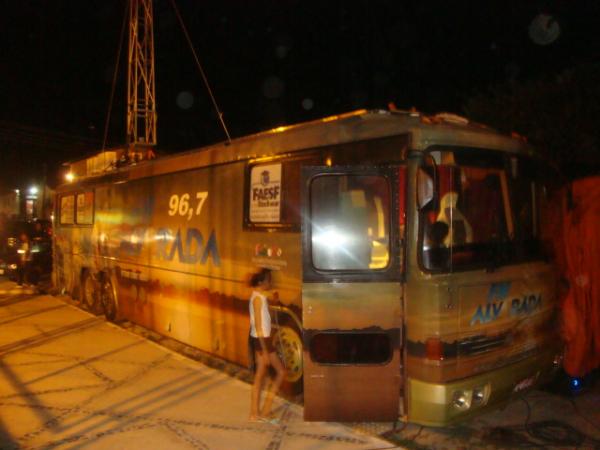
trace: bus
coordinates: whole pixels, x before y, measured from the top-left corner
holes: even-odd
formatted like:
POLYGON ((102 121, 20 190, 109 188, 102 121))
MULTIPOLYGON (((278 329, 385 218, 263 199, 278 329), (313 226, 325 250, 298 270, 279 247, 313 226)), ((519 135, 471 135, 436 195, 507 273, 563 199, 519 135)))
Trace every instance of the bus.
POLYGON ((54 242, 54 281, 59 290, 78 298, 92 309, 100 305, 109 320, 127 320, 238 365, 249 364, 248 276, 260 268, 272 268, 274 290, 270 306, 274 319, 274 341, 288 371, 286 385, 290 392, 302 392, 306 421, 374 421, 403 420, 431 426, 444 426, 481 413, 549 379, 560 364, 556 275, 547 255, 543 213, 550 207, 549 168, 523 139, 502 134, 453 114, 427 115, 412 111, 361 110, 267 131, 198 149, 121 166, 114 164, 96 174, 80 173, 57 189, 54 242))

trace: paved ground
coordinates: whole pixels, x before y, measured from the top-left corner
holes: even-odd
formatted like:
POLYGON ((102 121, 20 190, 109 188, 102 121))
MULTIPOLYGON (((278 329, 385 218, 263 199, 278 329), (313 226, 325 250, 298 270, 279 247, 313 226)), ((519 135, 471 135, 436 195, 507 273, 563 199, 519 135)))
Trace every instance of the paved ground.
POLYGON ((251 385, 176 354, 132 333, 109 324, 52 296, 36 296, 30 291, 13 289, 14 284, 0 283, 0 448, 172 449, 340 449, 379 449, 393 447, 390 443, 341 424, 303 423, 301 407, 282 400, 278 402, 279 425, 247 422, 251 385))
MULTIPOLYGON (((443 430, 402 424, 331 424, 302 422, 302 406, 280 399, 277 410, 282 420, 279 425, 248 423, 247 418, 249 407, 250 385, 240 379, 248 379, 248 374, 225 364, 217 370, 167 349, 152 342, 157 336, 132 327, 128 330, 110 324, 73 306, 66 298, 38 295, 32 290, 16 288, 14 284, 0 280, 0 448, 39 448, 134 449, 138 448, 261 449, 383 449, 400 448, 423 449, 492 448, 600 448, 600 382, 594 389, 576 397, 567 397, 536 390, 508 404, 506 408, 483 416, 461 425, 443 430)), ((197 357, 190 349, 176 348, 197 357)))

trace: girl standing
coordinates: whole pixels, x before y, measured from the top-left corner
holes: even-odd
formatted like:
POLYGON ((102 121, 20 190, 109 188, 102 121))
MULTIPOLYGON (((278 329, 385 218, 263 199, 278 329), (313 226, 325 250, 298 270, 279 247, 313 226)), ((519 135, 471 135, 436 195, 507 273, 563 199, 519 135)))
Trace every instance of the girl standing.
POLYGON ((271 319, 268 307, 268 293, 271 288, 271 273, 269 269, 264 268, 259 272, 253 275, 250 284, 254 288, 249 302, 250 322, 250 334, 253 348, 255 352, 256 370, 251 396, 250 420, 270 420, 271 408, 274 397, 278 391, 286 375, 285 369, 274 349, 271 337, 271 319), (275 368, 276 376, 272 388, 267 395, 261 411, 260 405, 260 397, 269 366, 275 368))

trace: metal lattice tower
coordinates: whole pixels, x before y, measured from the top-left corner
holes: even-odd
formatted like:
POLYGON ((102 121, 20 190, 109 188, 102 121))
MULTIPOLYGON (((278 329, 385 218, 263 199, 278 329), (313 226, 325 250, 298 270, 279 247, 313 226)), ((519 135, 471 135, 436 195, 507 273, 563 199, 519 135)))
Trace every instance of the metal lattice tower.
POLYGON ((152 0, 129 0, 129 42, 128 65, 127 104, 127 144, 132 152, 141 147, 146 149, 156 146, 157 140, 156 134, 157 120, 155 93, 154 42, 153 33, 153 13, 152 0))

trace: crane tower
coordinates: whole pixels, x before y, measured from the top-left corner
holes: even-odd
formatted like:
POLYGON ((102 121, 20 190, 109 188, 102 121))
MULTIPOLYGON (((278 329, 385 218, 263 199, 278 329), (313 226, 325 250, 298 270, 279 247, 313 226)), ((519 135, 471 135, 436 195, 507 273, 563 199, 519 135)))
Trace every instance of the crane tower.
POLYGON ((129 0, 129 38, 128 61, 127 106, 127 142, 130 152, 134 153, 147 151, 151 151, 157 142, 156 130, 157 124, 157 117, 155 95, 154 39, 153 34, 153 13, 152 0, 129 0))

